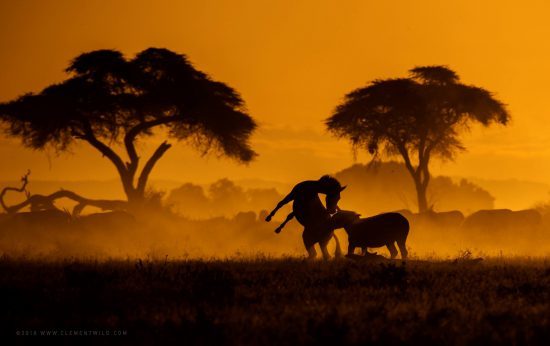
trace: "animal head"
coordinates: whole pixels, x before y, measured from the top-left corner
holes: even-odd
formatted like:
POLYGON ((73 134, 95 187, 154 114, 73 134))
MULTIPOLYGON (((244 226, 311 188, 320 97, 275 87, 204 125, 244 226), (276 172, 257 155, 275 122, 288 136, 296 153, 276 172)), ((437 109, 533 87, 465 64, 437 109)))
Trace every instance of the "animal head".
POLYGON ((330 175, 325 175, 318 180, 320 184, 323 192, 326 193, 326 197, 325 201, 326 203, 326 207, 329 213, 334 214, 337 210, 337 205, 340 198, 340 193, 347 187, 345 186, 342 187, 339 181, 333 177, 329 176, 330 175))
POLYGON ((343 210, 339 210, 336 214, 332 216, 332 221, 334 229, 339 228, 344 228, 352 224, 359 219, 361 215, 353 211, 343 210))

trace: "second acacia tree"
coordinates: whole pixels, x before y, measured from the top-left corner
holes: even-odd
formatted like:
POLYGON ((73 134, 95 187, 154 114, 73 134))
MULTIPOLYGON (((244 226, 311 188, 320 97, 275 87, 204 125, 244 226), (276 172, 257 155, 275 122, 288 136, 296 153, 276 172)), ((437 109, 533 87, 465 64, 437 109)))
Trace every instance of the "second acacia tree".
POLYGON ((444 66, 428 66, 411 69, 409 78, 376 80, 347 94, 343 103, 339 105, 326 121, 327 128, 338 137, 347 138, 355 149, 365 148, 371 154, 377 156, 381 151, 388 156, 400 156, 414 181, 416 189, 419 213, 428 210, 427 190, 430 180, 429 164, 432 158, 451 159, 464 148, 459 138, 461 131, 468 129, 469 125, 476 122, 486 126, 494 123, 507 124, 510 117, 504 105, 488 91, 482 88, 461 83, 456 73, 444 66))

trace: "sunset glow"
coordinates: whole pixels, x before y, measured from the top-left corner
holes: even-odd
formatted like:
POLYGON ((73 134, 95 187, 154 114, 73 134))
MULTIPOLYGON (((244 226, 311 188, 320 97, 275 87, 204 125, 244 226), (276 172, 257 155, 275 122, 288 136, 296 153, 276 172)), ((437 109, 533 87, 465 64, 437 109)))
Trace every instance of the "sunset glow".
MULTIPOLYGON (((550 110, 547 96, 548 90, 550 49, 546 42, 550 34, 547 18, 550 8, 547 1, 529 1, 520 6, 515 1, 414 1, 371 2, 367 1, 141 1, 97 1, 29 1, 3 2, 0 6, 0 61, 3 71, 0 75, 0 100, 6 101, 29 91, 37 91, 66 77, 64 69, 73 57, 85 51, 112 47, 130 55, 150 46, 165 47, 187 55, 196 67, 229 84, 240 92, 259 127, 252 142, 260 157, 249 165, 239 165, 225 159, 205 158, 183 144, 174 146, 154 172, 152 178, 207 183, 223 177, 291 182, 337 171, 353 163, 353 155, 347 142, 334 140, 323 128, 323 122, 346 93, 375 79, 406 76, 409 69, 417 65, 444 64, 457 71, 463 82, 487 88, 508 105, 512 118, 511 126, 475 129, 463 138, 468 151, 450 163, 433 162, 434 174, 492 179, 517 179, 550 183, 550 133, 546 119, 550 110)), ((5 180, 15 180, 33 163, 33 180, 103 180, 116 178, 114 170, 100 155, 85 147, 72 147, 73 155, 46 155, 21 148, 17 140, 1 138, 0 158, 10 165, 1 165, 0 176, 5 180)), ((361 152, 357 162, 369 162, 369 157, 361 152)))

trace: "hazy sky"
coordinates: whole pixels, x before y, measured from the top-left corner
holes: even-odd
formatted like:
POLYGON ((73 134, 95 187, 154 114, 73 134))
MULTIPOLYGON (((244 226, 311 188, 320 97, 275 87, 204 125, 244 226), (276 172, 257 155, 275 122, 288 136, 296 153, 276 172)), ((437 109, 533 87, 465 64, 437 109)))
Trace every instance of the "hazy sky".
MULTIPOLYGON (((31 1, 20 0, 0 2, 0 101, 6 101, 28 91, 37 91, 66 77, 63 71, 70 59, 82 52, 102 48, 118 49, 130 56, 148 47, 165 47, 187 55, 196 67, 237 89, 246 101, 250 112, 260 125, 252 144, 261 156, 247 167, 213 157, 203 158, 183 145, 175 145, 159 164, 151 178, 204 182, 223 177, 294 181, 340 170, 354 162, 347 142, 334 140, 324 130, 322 122, 347 92, 376 78, 407 76, 407 70, 417 65, 444 64, 458 72, 464 82, 487 88, 508 105, 514 121, 506 128, 476 129, 464 137, 468 150, 454 162, 433 165, 434 173, 499 179, 512 178, 550 182, 550 46, 549 1, 434 1, 369 1, 365 0, 347 1, 190 0, 170 1, 87 1, 79 0, 31 1)), ((17 141, 0 137, 0 180, 16 179, 28 168, 33 168, 33 179, 107 179, 116 177, 116 171, 107 160, 89 148, 74 148, 72 154, 57 157, 52 153, 34 152, 21 148, 17 141)), ((368 161, 368 155, 358 156, 360 162, 368 161)))

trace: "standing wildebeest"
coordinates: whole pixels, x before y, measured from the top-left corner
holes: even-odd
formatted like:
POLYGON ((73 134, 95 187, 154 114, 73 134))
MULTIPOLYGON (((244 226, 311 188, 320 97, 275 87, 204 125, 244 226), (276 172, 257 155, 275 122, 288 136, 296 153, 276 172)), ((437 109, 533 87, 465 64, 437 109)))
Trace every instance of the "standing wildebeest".
POLYGON ((55 209, 47 210, 25 212, 21 212, 9 214, 2 214, 0 221, 0 230, 9 229, 23 230, 32 229, 60 229, 69 225, 71 218, 69 213, 55 209))
POLYGON ((341 251, 337 237, 334 234, 334 230, 331 226, 331 214, 335 213, 338 209, 337 204, 340 198, 340 192, 346 189, 334 178, 326 175, 315 181, 305 181, 297 184, 287 196, 277 204, 276 208, 264 219, 269 222, 278 210, 287 203, 293 201, 293 211, 289 214, 285 220, 274 232, 279 233, 282 229, 294 216, 304 227, 302 238, 310 259, 317 257, 314 244, 319 243, 324 257, 326 259, 330 258, 327 248, 327 244, 332 237, 336 242, 336 250, 335 255, 339 256, 341 251), (325 194, 326 209, 317 194, 325 194))
POLYGON ((434 227, 443 229, 456 228, 460 227, 465 218, 463 213, 457 210, 440 212, 430 210, 429 211, 414 214, 413 218, 417 222, 433 226, 434 227))
POLYGON ((411 225, 411 229, 435 229, 441 232, 441 234, 445 234, 445 232, 452 232, 460 227, 465 219, 463 213, 457 210, 440 212, 436 212, 431 210, 425 212, 406 215, 401 212, 404 216, 406 216, 411 225))
POLYGON ((392 259, 396 257, 398 253, 394 243, 396 242, 400 250, 402 259, 406 259, 408 254, 406 247, 406 241, 409 231, 409 223, 405 217, 399 213, 386 213, 366 218, 360 218, 360 215, 352 211, 347 211, 339 210, 332 218, 333 229, 344 228, 348 236, 348 256, 353 255, 355 248, 359 247, 363 249, 364 255, 368 247, 379 247, 386 246, 390 252, 392 259))
POLYGON ((480 210, 468 216, 462 224, 463 231, 470 232, 470 235, 484 235, 488 238, 492 239, 496 234, 510 233, 516 235, 520 233, 533 232, 537 230, 541 224, 542 218, 541 214, 537 210, 531 209, 515 211, 507 209, 494 209, 492 210, 480 210))
POLYGON ((405 209, 393 211, 399 213, 405 217, 410 223, 412 228, 412 224, 417 224, 421 226, 428 226, 445 229, 454 229, 460 227, 465 218, 463 213, 457 210, 438 212, 431 210, 425 212, 419 213, 414 213, 409 210, 405 209))

